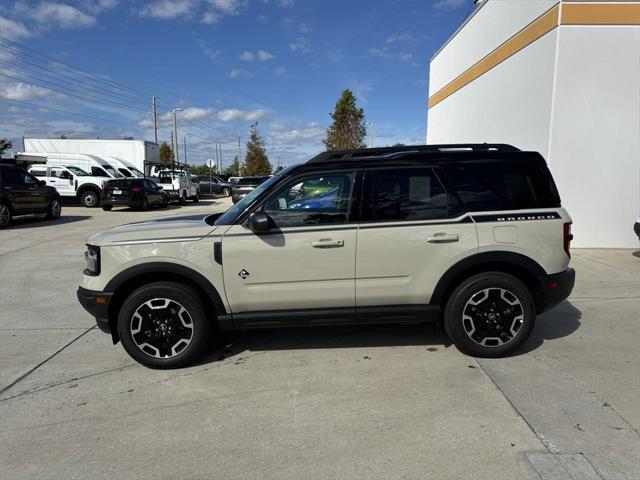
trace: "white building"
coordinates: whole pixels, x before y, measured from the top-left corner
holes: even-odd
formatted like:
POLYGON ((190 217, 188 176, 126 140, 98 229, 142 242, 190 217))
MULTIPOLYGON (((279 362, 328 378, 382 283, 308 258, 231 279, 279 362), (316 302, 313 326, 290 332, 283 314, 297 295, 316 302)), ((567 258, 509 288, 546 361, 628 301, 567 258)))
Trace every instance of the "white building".
POLYGON ((488 0, 478 5, 475 11, 433 57, 430 64, 427 143, 485 142, 510 143, 522 149, 539 151, 546 158, 558 186, 564 205, 573 217, 574 247, 638 247, 638 240, 633 231, 633 223, 640 213, 640 2, 592 2, 559 0, 488 0))
POLYGON ((149 173, 148 163, 159 164, 159 146, 155 143, 142 140, 117 140, 95 139, 48 139, 24 138, 24 153, 71 153, 113 157, 127 161, 140 171, 149 173))

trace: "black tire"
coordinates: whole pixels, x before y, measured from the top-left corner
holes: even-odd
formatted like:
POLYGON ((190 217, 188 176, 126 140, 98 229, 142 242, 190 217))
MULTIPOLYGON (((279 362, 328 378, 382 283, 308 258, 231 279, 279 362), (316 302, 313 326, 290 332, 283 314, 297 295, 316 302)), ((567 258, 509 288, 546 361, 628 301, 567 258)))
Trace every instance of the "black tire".
POLYGON ((111 211, 113 207, 113 205, 102 205, 102 209, 105 211, 111 211))
POLYGON ((163 199, 162 204, 162 208, 167 208, 168 206, 168 200, 166 196, 164 196, 163 199))
POLYGON ((179 199, 179 204, 181 205, 185 205, 187 200, 186 191, 183 191, 179 199))
POLYGON ((47 213, 45 214, 45 218, 50 219, 57 219, 60 217, 62 209, 61 202, 59 197, 54 197, 51 201, 47 209, 47 213))
POLYGON ((231 195, 231 191, 230 189, 225 187, 226 188, 223 188, 222 192, 225 197, 229 197, 231 195))
POLYGON ((182 367, 192 363, 201 356, 211 341, 212 319, 208 318, 202 301, 196 291, 183 284, 171 282, 155 282, 137 289, 125 300, 120 310, 117 321, 118 334, 127 353, 135 360, 148 367, 161 369, 182 367), (178 351, 172 351, 186 340, 172 333, 172 327, 175 331, 188 332, 191 336, 187 345, 178 351), (183 317, 166 315, 166 311, 173 313, 178 307, 182 307, 179 312, 183 317), (153 305, 154 301, 158 312, 154 313, 153 305), (166 302, 164 307, 160 302, 166 302))
POLYGON ((81 204, 87 208, 93 208, 98 206, 100 199, 99 193, 93 190, 86 190, 81 193, 80 198, 81 204))
POLYGON ((8 205, 4 203, 0 203, 0 228, 4 228, 8 226, 11 222, 12 218, 12 214, 11 210, 8 205))
POLYGON ((194 197, 192 197, 192 201, 195 203, 198 203, 199 201, 199 193, 198 191, 194 197))
POLYGON ((145 196, 142 201, 141 207, 141 210, 146 211, 149 209, 149 203, 147 198, 145 196))
POLYGON ((528 288, 518 279, 508 274, 500 272, 485 272, 468 278, 458 285, 449 298, 444 311, 444 323, 445 329, 457 348, 465 354, 480 357, 501 357, 511 354, 520 348, 529 337, 535 325, 536 313, 533 298, 528 288))

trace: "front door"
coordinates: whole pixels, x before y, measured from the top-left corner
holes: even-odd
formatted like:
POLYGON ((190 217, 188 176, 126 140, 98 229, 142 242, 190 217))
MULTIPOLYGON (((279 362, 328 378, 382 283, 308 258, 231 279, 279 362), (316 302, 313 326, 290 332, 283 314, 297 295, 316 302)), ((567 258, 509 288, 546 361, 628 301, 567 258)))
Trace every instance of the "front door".
POLYGON ((352 211, 356 172, 343 172, 308 174, 292 179, 277 189, 258 209, 264 211, 270 218, 272 229, 268 233, 255 234, 245 224, 229 226, 222 239, 222 253, 225 290, 236 326, 241 327, 293 324, 349 323, 353 321, 355 302, 355 261, 357 228, 352 211), (303 193, 305 185, 323 186, 307 194, 303 193))
POLYGON ((449 197, 434 171, 430 168, 420 167, 397 167, 392 169, 377 169, 366 172, 365 190, 362 217, 358 235, 356 278, 356 302, 360 322, 360 312, 376 312, 370 307, 385 306, 419 307, 428 304, 432 293, 438 281, 446 271, 459 260, 477 254, 478 242, 475 223, 468 216, 455 214, 450 204, 454 198, 449 197))
POLYGON ((56 167, 52 167, 50 170, 50 176, 46 179, 48 185, 54 186, 61 196, 71 196, 75 195, 74 182, 73 175, 66 169, 56 167))

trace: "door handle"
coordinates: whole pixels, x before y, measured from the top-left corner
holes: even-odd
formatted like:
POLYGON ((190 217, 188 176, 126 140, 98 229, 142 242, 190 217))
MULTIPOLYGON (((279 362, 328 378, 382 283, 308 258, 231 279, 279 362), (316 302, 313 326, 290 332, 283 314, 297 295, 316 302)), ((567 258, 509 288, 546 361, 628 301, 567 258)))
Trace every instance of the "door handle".
POLYGON ((458 234, 436 233, 430 236, 427 236, 427 241, 430 243, 449 243, 458 242, 459 238, 458 234))
POLYGON ((344 242, 343 240, 321 239, 320 240, 311 242, 312 247, 317 248, 335 248, 342 247, 344 246, 344 242))

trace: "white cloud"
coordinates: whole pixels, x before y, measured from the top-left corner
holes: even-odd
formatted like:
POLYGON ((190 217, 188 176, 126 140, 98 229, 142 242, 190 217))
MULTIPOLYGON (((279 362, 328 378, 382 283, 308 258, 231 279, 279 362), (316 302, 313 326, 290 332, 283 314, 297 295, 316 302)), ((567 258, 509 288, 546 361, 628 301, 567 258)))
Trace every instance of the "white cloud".
POLYGON ((442 10, 452 10, 460 7, 464 5, 471 5, 471 0, 439 0, 434 4, 434 8, 442 10))
POLYGON ((324 136, 326 132, 325 128, 320 126, 314 122, 309 123, 305 125, 288 125, 276 122, 272 122, 269 126, 270 142, 279 143, 295 143, 299 142, 304 143, 319 142, 324 136))
POLYGON ((244 61, 254 61, 252 60, 266 61, 271 60, 275 58, 275 56, 269 52, 263 50, 259 50, 255 53, 249 51, 245 51, 237 57, 244 61))
POLYGON ((285 7, 290 7, 294 5, 294 0, 279 0, 279 2, 280 6, 285 7))
POLYGON ((221 111, 217 115, 219 120, 223 122, 240 121, 255 121, 264 118, 270 113, 263 109, 248 110, 232 109, 226 109, 221 111))
POLYGON ((62 28, 77 28, 90 27, 96 25, 96 18, 83 12, 72 6, 64 4, 51 2, 41 2, 38 6, 30 7, 26 10, 26 14, 31 18, 42 24, 46 24, 56 26, 62 28))
POLYGON ((163 19, 172 19, 181 16, 191 14, 195 6, 195 1, 191 0, 158 0, 145 5, 141 10, 139 15, 163 19))
POLYGON ((393 60, 410 61, 414 56, 410 53, 395 53, 389 52, 387 48, 371 48, 368 50, 368 54, 373 57, 377 57, 389 60, 393 60))
POLYGON ((225 14, 237 14, 241 3, 237 0, 208 0, 208 2, 212 7, 221 12, 225 14))
POLYGON ((248 77, 252 76, 251 72, 241 69, 235 68, 230 71, 229 70, 228 76, 231 78, 248 77))
POLYGON ((392 35, 386 38, 385 42, 388 44, 400 43, 404 43, 408 42, 412 40, 412 36, 410 34, 406 33, 401 33, 393 35, 392 35))
POLYGON ((207 56, 212 62, 216 63, 218 62, 218 58, 221 54, 221 50, 214 50, 210 48, 206 45, 202 39, 198 38, 197 41, 203 54, 207 56))
POLYGON ((188 107, 179 112, 178 113, 179 117, 189 120, 199 120, 210 119, 214 111, 210 108, 188 107))
POLYGON ((205 12, 201 19, 201 23, 212 25, 218 23, 219 19, 220 19, 220 15, 213 11, 209 11, 205 12))
POLYGON ((305 53, 310 52, 310 47, 309 49, 308 43, 305 37, 298 37, 295 41, 289 44, 290 49, 295 52, 300 52, 305 53))
POLYGON ((31 34, 29 30, 22 23, 0 16, 0 30, 1 34, 11 40, 29 37, 31 34))
POLYGON ((274 70, 274 74, 278 76, 282 76, 283 75, 287 72, 286 68, 282 66, 279 66, 274 70))
POLYGON ((51 90, 38 86, 21 82, 16 82, 5 85, 0 85, 0 97, 10 100, 26 101, 53 96, 53 92, 51 90))

